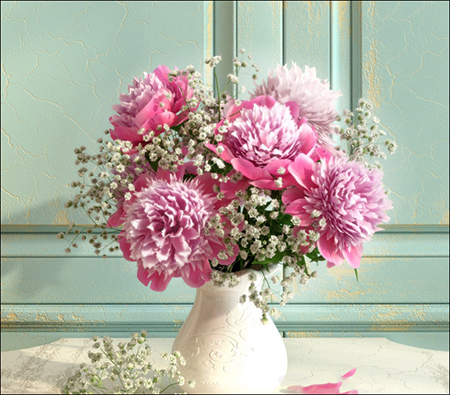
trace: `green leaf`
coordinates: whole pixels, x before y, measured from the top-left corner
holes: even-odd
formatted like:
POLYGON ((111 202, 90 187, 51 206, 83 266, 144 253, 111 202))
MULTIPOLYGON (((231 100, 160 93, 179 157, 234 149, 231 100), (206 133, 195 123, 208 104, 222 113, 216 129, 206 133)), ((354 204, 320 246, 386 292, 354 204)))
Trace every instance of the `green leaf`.
POLYGON ((195 178, 198 175, 194 174, 185 173, 183 177, 183 181, 191 180, 195 178))
POLYGON ((283 252, 277 251, 277 252, 273 258, 266 258, 265 260, 261 261, 254 260, 254 264, 261 265, 267 265, 273 263, 277 264, 281 262, 282 261, 284 256, 285 256, 285 252, 283 252))
POLYGON ((158 167, 158 161, 151 162, 150 159, 149 153, 147 153, 149 152, 145 153, 145 157, 147 161, 151 167, 154 171, 156 174, 158 167))
POLYGON ((307 257, 313 262, 315 262, 324 261, 325 259, 320 253, 317 247, 311 252, 306 254, 307 257))

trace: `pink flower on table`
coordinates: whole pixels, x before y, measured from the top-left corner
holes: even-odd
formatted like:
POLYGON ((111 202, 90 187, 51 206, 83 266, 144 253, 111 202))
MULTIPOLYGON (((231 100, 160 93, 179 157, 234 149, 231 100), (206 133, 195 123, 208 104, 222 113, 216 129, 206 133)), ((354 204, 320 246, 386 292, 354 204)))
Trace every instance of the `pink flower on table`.
POLYGON ((328 266, 341 265, 344 259, 354 268, 359 267, 363 249, 362 242, 369 239, 376 231, 381 230, 378 225, 389 220, 385 212, 392 208, 392 203, 386 196, 382 182, 383 173, 377 169, 369 170, 361 163, 352 161, 339 157, 333 157, 321 163, 315 163, 305 155, 299 155, 293 164, 289 165, 289 170, 296 181, 296 185, 284 192, 282 199, 287 206, 285 212, 298 217, 302 227, 314 226, 320 235, 317 245, 321 254, 328 262, 328 266))
POLYGON ((180 74, 176 77, 169 77, 170 70, 165 66, 159 66, 151 73, 145 74, 143 78, 135 77, 132 84, 128 86, 128 94, 120 94, 120 104, 112 106, 117 113, 110 117, 110 121, 114 128, 109 131, 114 140, 118 139, 132 142, 136 145, 144 141, 143 137, 148 131, 152 131, 157 135, 164 131, 164 124, 170 127, 178 125, 186 120, 189 110, 183 109, 188 99, 192 98, 194 92, 188 85, 187 75, 180 74), (141 129, 145 130, 143 134, 137 133, 141 129))
POLYGON ((286 65, 283 66, 279 65, 274 71, 269 71, 267 81, 256 87, 254 92, 251 97, 256 97, 262 95, 269 95, 275 98, 275 100, 282 104, 290 102, 295 102, 299 107, 298 117, 307 119, 309 124, 314 128, 318 135, 318 144, 335 154, 335 144, 329 135, 335 133, 333 123, 337 114, 335 103, 336 99, 342 95, 340 91, 336 92, 332 91, 328 82, 320 80, 316 75, 316 69, 305 66, 305 72, 293 62, 290 70, 286 65))
POLYGON ((226 247, 213 231, 207 232, 207 223, 216 212, 214 196, 207 192, 210 188, 207 177, 182 182, 183 171, 179 171, 178 175, 174 175, 167 171, 159 171, 155 177, 141 175, 137 181, 139 190, 132 198, 124 203, 125 221, 123 229, 119 235, 119 244, 125 258, 138 263, 138 279, 146 286, 151 282, 150 289, 163 292, 173 277, 181 277, 190 287, 199 287, 209 281, 211 270, 209 261, 217 257, 221 265, 230 265, 238 253, 237 246, 232 253, 226 253, 226 247))
MULTIPOLYGON (((291 102, 282 105, 269 96, 261 96, 245 102, 238 106, 233 105, 229 108, 226 117, 228 121, 227 131, 223 136, 223 141, 216 146, 207 143, 208 148, 215 152, 226 162, 231 164, 235 171, 242 173, 248 183, 257 187, 275 190, 285 188, 294 182, 288 171, 288 167, 300 153, 311 154, 314 150, 316 139, 316 133, 306 122, 305 117, 298 122, 298 104, 291 102)), ((216 134, 220 133, 219 128, 224 125, 225 119, 217 125, 216 134)))

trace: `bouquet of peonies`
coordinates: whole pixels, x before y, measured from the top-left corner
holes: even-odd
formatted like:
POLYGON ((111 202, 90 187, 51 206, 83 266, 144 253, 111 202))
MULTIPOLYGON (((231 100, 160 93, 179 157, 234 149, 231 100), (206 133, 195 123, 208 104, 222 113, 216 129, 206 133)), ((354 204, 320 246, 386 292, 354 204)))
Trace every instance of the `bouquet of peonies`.
MULTIPOLYGON (((239 72, 248 67, 251 56, 246 60, 242 49, 240 57, 234 59, 235 74, 228 74, 228 84, 221 90, 217 84, 212 88, 203 84, 201 75, 192 65, 181 71, 159 66, 153 72, 134 79, 126 94, 120 94, 120 103, 112 106, 116 113, 111 118, 110 141, 99 140, 99 152, 90 156, 84 147, 76 149, 78 174, 84 180, 70 183, 80 192, 65 206, 84 209, 93 222, 93 228, 68 228, 76 234, 70 245, 77 248, 76 239, 88 240, 100 255, 120 249, 125 259, 136 262, 138 280, 155 291, 164 291, 173 277, 181 277, 190 287, 200 287, 209 281, 232 287, 237 282, 235 272, 248 268, 265 271, 273 264, 283 265, 283 278, 273 277, 272 282, 282 282, 281 306, 294 294, 288 290, 298 276, 302 284, 318 274, 308 269, 308 262, 326 260, 329 268, 347 261, 355 270, 359 266, 363 250, 362 243, 379 230, 378 225, 389 220, 385 212, 392 207, 383 188, 381 165, 370 158, 386 158, 382 146, 392 153, 397 146, 393 141, 379 139, 384 135, 368 101, 361 99, 355 112, 344 111, 342 118, 336 114, 335 101, 341 93, 331 91, 328 83, 317 78, 315 69, 279 66, 260 84, 256 84, 247 101, 239 99, 224 90, 239 84, 239 72), (349 144, 344 150, 334 142, 332 134, 349 144), (88 163, 94 164, 90 170, 84 166, 88 163)), ((240 300, 251 299, 263 312, 263 321, 267 313, 280 314, 268 306, 272 291, 267 281, 267 288, 258 293, 253 286, 240 300)), ((205 61, 214 71, 221 58, 216 56, 205 61)), ((254 73, 259 67, 253 62, 254 73)))

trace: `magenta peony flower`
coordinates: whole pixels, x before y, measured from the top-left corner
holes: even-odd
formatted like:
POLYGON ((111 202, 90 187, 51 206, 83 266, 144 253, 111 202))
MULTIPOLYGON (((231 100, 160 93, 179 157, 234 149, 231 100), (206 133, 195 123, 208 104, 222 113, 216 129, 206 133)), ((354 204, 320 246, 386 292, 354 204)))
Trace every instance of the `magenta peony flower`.
POLYGON ((164 131, 164 125, 175 126, 186 120, 189 110, 182 110, 188 99, 192 98, 193 90, 189 88, 187 76, 181 75, 174 77, 169 77, 170 70, 165 66, 160 66, 149 74, 145 74, 143 79, 136 77, 128 88, 129 93, 120 95, 121 104, 112 107, 118 113, 109 118, 114 128, 110 132, 113 139, 131 141, 136 145, 143 141, 143 134, 138 134, 138 130, 152 131, 157 135, 164 131))
POLYGON ((269 71, 267 81, 256 87, 254 92, 250 97, 256 97, 262 95, 270 95, 283 105, 291 101, 295 102, 299 107, 299 117, 307 119, 309 124, 314 128, 318 135, 318 144, 335 153, 334 143, 329 135, 335 133, 332 124, 336 118, 335 100, 341 95, 341 91, 335 92, 330 89, 330 85, 326 80, 322 81, 316 77, 316 68, 310 68, 306 66, 304 71, 294 63, 292 63, 292 68, 288 69, 287 65, 283 66, 279 66, 273 71, 269 71))
POLYGON ((163 292, 173 277, 181 277, 189 286, 198 287, 209 281, 211 270, 209 261, 217 257, 221 265, 230 265, 238 254, 237 247, 232 256, 227 255, 224 260, 223 252, 227 249, 215 234, 206 231, 206 224, 217 212, 214 206, 215 200, 212 194, 207 193, 209 186, 201 184, 208 179, 200 178, 186 182, 182 181, 182 171, 177 176, 165 171, 158 171, 157 177, 139 178, 139 183, 143 184, 132 200, 124 205, 125 213, 124 227, 119 236, 119 244, 125 259, 138 262, 138 278, 146 286, 151 282, 150 289, 163 292))
MULTIPOLYGON (((223 142, 216 147, 211 144, 206 144, 209 148, 221 156, 224 161, 231 163, 234 169, 242 173, 252 185, 273 190, 285 188, 293 184, 294 180, 289 174, 288 167, 300 153, 309 154, 314 150, 316 139, 316 134, 311 127, 306 124, 304 119, 298 123, 298 105, 292 102, 282 105, 269 96, 261 96, 249 101, 244 102, 238 106, 231 106, 228 111, 227 116, 229 123, 227 132, 223 137, 223 142)), ((218 124, 217 130, 224 124, 224 120, 218 124)))
POLYGON ((369 170, 362 163, 350 161, 340 157, 333 157, 321 163, 315 163, 305 155, 300 155, 289 167, 290 172, 297 182, 297 185, 287 190, 283 195, 282 199, 287 206, 286 213, 299 217, 301 227, 314 226, 320 235, 318 242, 319 251, 328 262, 328 266, 340 265, 345 258, 351 266, 355 268, 359 266, 363 250, 362 242, 369 239, 376 231, 381 230, 377 226, 381 223, 390 220, 384 211, 392 208, 392 202, 386 198, 382 183, 383 173, 377 169, 369 170))

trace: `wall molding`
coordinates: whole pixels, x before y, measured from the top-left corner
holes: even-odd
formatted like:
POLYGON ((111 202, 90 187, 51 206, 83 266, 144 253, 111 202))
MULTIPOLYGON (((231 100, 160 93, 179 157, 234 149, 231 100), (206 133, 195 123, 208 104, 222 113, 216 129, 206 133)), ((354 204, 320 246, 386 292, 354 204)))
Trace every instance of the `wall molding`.
MULTIPOLYGON (((135 304, 131 305, 111 304, 87 305, 2 305, 2 331, 12 332, 92 331, 99 330, 118 331, 135 331, 144 328, 150 332, 166 332, 177 331, 191 310, 191 304, 171 304, 167 305, 155 304, 135 304)), ((274 322, 280 331, 320 331, 343 332, 349 331, 378 332, 408 331, 421 332, 445 332, 449 330, 449 304, 360 304, 356 305, 344 304, 290 304, 280 309, 282 317, 274 322)))
MULTIPOLYGON (((386 225, 384 230, 376 233, 370 242, 364 243, 364 257, 382 257, 386 258, 405 257, 415 258, 420 257, 449 257, 449 227, 444 225, 386 225)), ((53 258, 57 257, 67 259, 82 257, 97 259, 101 257, 95 255, 92 247, 86 243, 81 243, 78 249, 72 249, 72 254, 66 254, 64 250, 75 235, 67 236, 67 240, 57 240, 56 234, 66 231, 68 227, 54 226, 17 226, 2 226, 1 240, 2 244, 1 254, 2 258, 53 258)), ((108 253, 108 256, 119 258, 123 255, 119 251, 108 253)), ((98 229, 93 231, 98 234, 98 229)))

